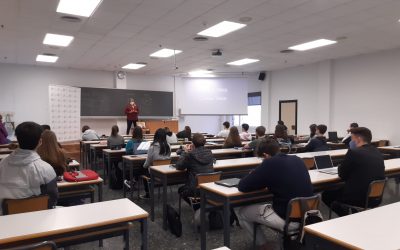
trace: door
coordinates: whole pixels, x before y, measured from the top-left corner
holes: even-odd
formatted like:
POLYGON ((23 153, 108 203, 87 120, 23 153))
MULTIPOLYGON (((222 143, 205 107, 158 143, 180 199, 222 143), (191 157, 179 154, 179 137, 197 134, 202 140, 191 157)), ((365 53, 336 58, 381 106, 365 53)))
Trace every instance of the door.
POLYGON ((284 101, 279 101, 279 120, 283 121, 286 126, 287 126, 289 135, 297 135, 297 100, 282 100, 284 101))

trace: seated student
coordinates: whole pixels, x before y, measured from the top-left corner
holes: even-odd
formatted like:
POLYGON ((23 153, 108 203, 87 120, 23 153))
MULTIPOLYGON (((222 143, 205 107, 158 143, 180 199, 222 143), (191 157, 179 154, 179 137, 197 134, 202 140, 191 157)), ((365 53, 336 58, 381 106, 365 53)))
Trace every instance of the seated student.
POLYGON ((85 141, 92 141, 99 140, 100 138, 94 130, 90 129, 90 127, 86 125, 85 124, 82 128, 82 140, 85 141))
POLYGON ((184 130, 177 133, 177 138, 182 139, 189 139, 187 140, 191 141, 192 134, 191 129, 189 126, 185 126, 184 130))
POLYGON ((258 144, 262 138, 266 138, 265 137, 266 128, 263 126, 258 126, 255 131, 256 133, 256 139, 252 141, 243 147, 251 149, 255 151, 256 151, 258 144))
MULTIPOLYGON (((254 223, 262 224, 272 228, 282 230, 285 223, 287 207, 290 200, 297 197, 308 197, 313 195, 313 188, 308 171, 302 159, 298 157, 280 153, 280 146, 274 139, 261 139, 258 150, 258 156, 264 158, 263 162, 255 170, 251 172, 239 182, 238 189, 242 192, 250 192, 266 188, 268 188, 273 195, 273 199, 272 203, 251 205, 239 208, 238 216, 240 224, 253 239, 253 227, 254 223)), ((266 239, 259 226, 257 232, 257 245, 262 246, 266 243, 266 239)), ((293 230, 300 225, 298 223, 289 224, 289 229, 293 230)))
MULTIPOLYGON (((147 154, 147 158, 143 166, 143 167, 147 169, 151 166, 152 166, 154 161, 157 160, 165 160, 170 159, 171 151, 170 147, 166 140, 166 133, 164 129, 160 128, 155 133, 153 142, 150 147, 147 154)), ((139 196, 143 199, 150 199, 148 182, 145 180, 143 181, 146 194, 139 196)), ((149 175, 148 171, 146 174, 149 175)))
POLYGON ((163 128, 165 129, 167 135, 166 139, 167 137, 167 141, 169 144, 176 143, 178 142, 177 135, 171 131, 168 127, 163 128))
POLYGON ((252 137, 250 133, 248 133, 249 127, 249 125, 245 123, 243 123, 242 126, 242 133, 241 131, 240 136, 241 140, 247 141, 251 141, 252 139, 252 137))
POLYGON ((283 121, 279 120, 277 123, 276 128, 275 126, 275 130, 280 129, 287 131, 287 127, 284 123, 283 121))
POLYGON ((7 131, 3 122, 2 121, 2 115, 0 115, 0 145, 5 144, 9 144, 11 140, 7 139, 8 135, 7 131))
POLYGON ((313 139, 315 137, 316 133, 317 126, 316 124, 312 124, 309 126, 310 132, 310 137, 308 142, 312 141, 310 140, 313 139))
POLYGON ((223 145, 223 148, 227 148, 242 147, 242 144, 237 127, 234 126, 230 128, 230 131, 227 138, 226 139, 223 145))
MULTIPOLYGON (((40 125, 33 122, 23 122, 17 126, 15 133, 20 147, 11 154, 0 162, 0 203, 1 205, 4 199, 17 199, 28 198, 32 196, 44 194, 49 195, 49 204, 50 208, 54 207, 57 203, 58 194, 57 183, 57 177, 53 167, 41 159, 36 150, 41 142, 42 129, 40 125)), ((0 206, 0 214, 3 212, 0 206)))
POLYGON ((325 136, 324 135, 327 130, 327 126, 325 125, 318 125, 316 130, 316 134, 314 138, 309 141, 305 148, 305 152, 314 152, 330 150, 327 144, 327 140, 325 136))
POLYGON ((282 124, 278 124, 275 128, 274 139, 282 146, 289 146, 291 145, 291 141, 287 133, 287 127, 282 124))
MULTIPOLYGON (((343 162, 338 168, 338 172, 339 176, 345 183, 343 187, 337 190, 324 191, 322 194, 322 200, 329 208, 333 201, 337 201, 356 206, 364 207, 365 205, 367 191, 370 183, 375 180, 381 180, 385 178, 385 168, 383 156, 375 147, 371 145, 372 135, 371 131, 368 128, 360 127, 358 128, 350 129, 352 141, 354 141, 357 147, 356 149, 350 149, 347 153, 343 162)), ((333 206, 333 211, 340 216, 348 215, 348 210, 338 206, 333 206)), ((369 203, 370 207, 375 207, 379 205, 381 201, 374 201, 369 203)))
POLYGON ((141 127, 137 126, 133 128, 133 130, 132 139, 128 141, 125 148, 126 150, 126 154, 130 155, 145 154, 147 153, 147 150, 139 150, 137 149, 140 144, 144 141, 143 138, 143 131, 141 127))
POLYGON ((227 121, 226 120, 223 124, 223 130, 222 130, 215 136, 218 137, 227 138, 229 134, 230 123, 227 121))
POLYGON ((111 149, 116 149, 123 148, 124 144, 124 139, 121 135, 117 134, 119 133, 119 129, 117 125, 113 125, 115 126, 112 126, 111 134, 107 139, 107 147, 111 149))
POLYGON ((55 133, 49 130, 45 130, 41 136, 41 144, 37 147, 37 152, 41 158, 43 160, 48 163, 53 167, 55 171, 57 176, 62 176, 65 171, 67 167, 67 158, 64 151, 59 147, 55 133))
POLYGON ((359 127, 358 123, 352 123, 351 122, 350 127, 347 131, 348 134, 343 138, 342 142, 346 145, 351 149, 355 149, 357 147, 353 141, 351 139, 351 134, 350 130, 353 128, 357 128, 359 127))
POLYGON ((213 157, 212 153, 210 149, 204 147, 206 140, 202 134, 194 133, 192 140, 192 144, 184 146, 184 151, 178 160, 176 164, 176 169, 181 170, 187 169, 188 174, 188 178, 184 186, 181 186, 178 190, 178 192, 182 197, 185 201, 189 203, 188 197, 199 196, 199 192, 197 186, 196 175, 200 173, 208 173, 213 172, 213 157))

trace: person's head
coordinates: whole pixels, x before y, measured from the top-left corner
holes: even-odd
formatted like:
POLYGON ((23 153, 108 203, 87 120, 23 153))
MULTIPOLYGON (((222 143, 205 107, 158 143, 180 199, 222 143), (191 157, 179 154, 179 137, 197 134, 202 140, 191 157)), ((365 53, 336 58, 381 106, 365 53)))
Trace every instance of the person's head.
POLYGON ((242 126, 242 131, 247 132, 249 129, 249 125, 245 123, 243 123, 242 126))
POLYGON ((257 138, 262 137, 265 135, 266 129, 264 126, 258 126, 255 131, 256 132, 256 136, 257 138))
POLYGON ((0 115, 0 121, 1 123, 3 118, 2 115, 0 115))
POLYGON ((280 148, 279 144, 276 140, 268 138, 263 138, 259 143, 257 149, 257 155, 258 157, 269 158, 274 156, 278 153, 280 152, 280 148))
POLYGON ((55 168, 57 174, 60 175, 65 171, 66 160, 64 155, 59 146, 56 135, 53 131, 48 130, 44 130, 41 136, 41 138, 42 142, 38 148, 37 149, 37 153, 40 155, 41 159, 47 162, 55 168))
POLYGON ((234 137, 239 137, 240 139, 238 128, 235 126, 234 126, 230 128, 228 138, 229 136, 234 137))
POLYGON ((84 125, 82 128, 82 133, 86 132, 85 131, 90 129, 91 128, 87 125, 84 125))
POLYGON ((166 138, 166 134, 165 129, 161 128, 160 128, 158 129, 157 129, 154 135, 153 144, 154 145, 155 143, 159 143, 160 147, 160 155, 168 155, 170 152, 170 148, 167 142, 166 138))
POLYGON ((167 136, 172 136, 173 133, 172 132, 168 127, 163 128, 165 129, 167 136))
POLYGON ((141 127, 137 126, 135 127, 134 128, 132 134, 132 138, 135 139, 142 140, 143 138, 143 131, 141 127))
POLYGON ((195 148, 201 147, 205 145, 206 141, 205 137, 202 134, 198 133, 194 133, 192 139, 192 144, 193 144, 195 148))
POLYGON ((371 131, 367 128, 363 127, 356 127, 358 128, 353 128, 350 130, 351 134, 352 141, 354 141, 357 147, 360 147, 366 144, 370 144, 372 139, 372 135, 371 131))
POLYGON ((359 127, 358 123, 352 122, 354 123, 351 123, 348 130, 346 131, 350 132, 350 130, 354 128, 358 128, 359 127))
POLYGON ((278 123, 278 125, 284 125, 284 122, 281 120, 279 120, 278 123))
POLYGON ((316 124, 312 124, 309 126, 310 132, 310 136, 313 137, 316 133, 317 125, 316 124))
POLYGON ((132 106, 135 105, 135 101, 132 97, 129 102, 131 106, 132 104, 132 106))
POLYGON ((230 125, 231 124, 227 121, 226 120, 223 124, 224 129, 229 129, 230 125))
POLYGON ((23 122, 16 127, 15 134, 17 138, 17 140, 21 149, 31 150, 35 150, 39 145, 41 140, 41 135, 43 131, 42 127, 38 124, 33 122, 23 122))
POLYGON ((274 135, 276 139, 284 139, 286 140, 288 136, 287 133, 287 131, 284 126, 285 125, 279 124, 275 127, 275 131, 274 135))
POLYGON ((117 125, 113 125, 115 126, 112 126, 111 132, 111 136, 115 136, 114 137, 118 135, 119 131, 119 127, 117 125))
POLYGON ((51 130, 51 127, 49 125, 45 124, 41 125, 41 126, 44 131, 47 130, 51 130))
POLYGON ((316 134, 320 136, 322 136, 326 133, 327 129, 327 126, 323 124, 321 124, 317 126, 316 130, 316 134))
POLYGON ((191 132, 192 134, 190 126, 185 126, 184 130, 189 139, 191 138, 191 132))

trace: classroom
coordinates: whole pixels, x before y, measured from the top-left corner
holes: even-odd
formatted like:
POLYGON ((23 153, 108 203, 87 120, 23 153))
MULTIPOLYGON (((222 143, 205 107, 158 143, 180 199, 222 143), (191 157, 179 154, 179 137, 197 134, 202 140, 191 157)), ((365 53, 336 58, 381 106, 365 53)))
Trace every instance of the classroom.
POLYGON ((400 85, 400 1, 396 0, 0 0, 0 249, 14 250, 161 249, 271 250, 400 249, 397 226, 400 222, 400 134, 397 127, 400 85))

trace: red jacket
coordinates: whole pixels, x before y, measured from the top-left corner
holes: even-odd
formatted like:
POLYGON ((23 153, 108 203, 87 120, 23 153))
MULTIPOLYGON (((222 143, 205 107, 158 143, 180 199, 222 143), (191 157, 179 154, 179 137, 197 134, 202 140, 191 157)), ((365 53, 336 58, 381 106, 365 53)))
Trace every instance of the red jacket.
POLYGON ((138 116, 139 110, 138 106, 136 104, 133 108, 130 104, 128 104, 125 109, 125 113, 127 116, 127 120, 137 121, 138 120, 138 116), (133 113, 130 113, 131 112, 133 113))

